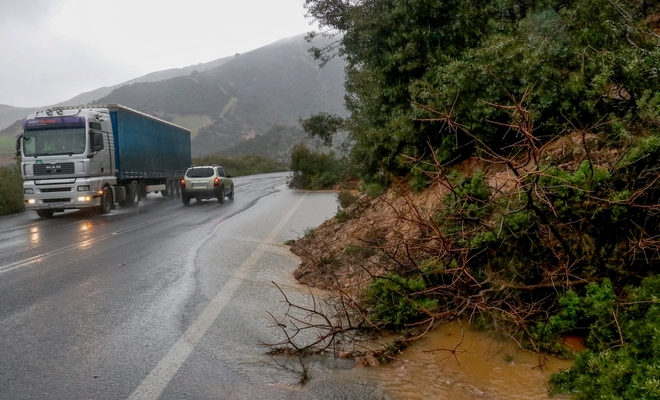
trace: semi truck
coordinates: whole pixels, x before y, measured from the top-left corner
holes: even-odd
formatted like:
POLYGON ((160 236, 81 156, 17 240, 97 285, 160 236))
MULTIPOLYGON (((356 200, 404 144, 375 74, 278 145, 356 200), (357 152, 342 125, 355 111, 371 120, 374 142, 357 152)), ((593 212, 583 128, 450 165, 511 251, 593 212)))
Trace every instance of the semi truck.
POLYGON ((55 212, 61 212, 67 209, 95 209, 104 214, 109 213, 117 204, 123 208, 134 208, 150 192, 160 192, 163 196, 172 197, 180 195, 180 182, 191 163, 191 146, 189 130, 163 120, 118 104, 55 107, 30 114, 23 122, 23 130, 16 140, 16 153, 21 156, 21 169, 25 208, 36 211, 41 218, 51 218, 55 212))

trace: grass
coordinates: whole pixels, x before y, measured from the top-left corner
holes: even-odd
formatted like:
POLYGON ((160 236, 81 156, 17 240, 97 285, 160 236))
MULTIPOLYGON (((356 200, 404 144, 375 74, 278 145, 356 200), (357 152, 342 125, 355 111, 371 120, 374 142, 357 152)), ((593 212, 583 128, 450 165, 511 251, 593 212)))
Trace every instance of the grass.
POLYGON ((234 110, 235 110, 238 103, 238 99, 233 97, 232 97, 230 101, 223 109, 220 116, 223 117, 228 112, 233 115, 234 110))
POLYGON ((10 137, 0 137, 0 152, 7 152, 7 151, 11 153, 15 150, 16 138, 10 137))
POLYGON ((174 117, 172 123, 185 127, 191 131, 191 140, 197 136, 200 129, 210 124, 211 120, 207 116, 199 115, 181 115, 174 117))

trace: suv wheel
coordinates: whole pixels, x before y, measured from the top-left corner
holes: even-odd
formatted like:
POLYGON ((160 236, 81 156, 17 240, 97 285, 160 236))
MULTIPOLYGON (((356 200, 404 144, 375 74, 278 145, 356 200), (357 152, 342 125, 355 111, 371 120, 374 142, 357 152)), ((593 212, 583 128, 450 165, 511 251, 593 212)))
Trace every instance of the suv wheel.
POLYGON ((188 206, 190 203, 190 198, 188 197, 184 194, 181 195, 182 203, 186 206, 188 206))
POLYGON ((234 187, 232 184, 231 190, 229 194, 227 196, 230 201, 233 201, 234 199, 234 187))
POLYGON ((217 198, 220 204, 223 204, 225 200, 225 191, 224 186, 221 186, 220 189, 219 194, 217 198))

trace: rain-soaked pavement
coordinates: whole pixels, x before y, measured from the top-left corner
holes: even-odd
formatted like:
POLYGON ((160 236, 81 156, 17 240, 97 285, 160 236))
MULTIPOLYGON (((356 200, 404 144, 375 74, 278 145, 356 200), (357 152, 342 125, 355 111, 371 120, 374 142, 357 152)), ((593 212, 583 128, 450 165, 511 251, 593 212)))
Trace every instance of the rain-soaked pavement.
POLYGON ((134 213, 116 209, 109 216, 83 215, 78 212, 57 213, 52 220, 40 220, 33 212, 0 218, 0 399, 268 399, 383 398, 375 384, 344 377, 335 382, 332 371, 353 366, 328 360, 313 363, 311 373, 319 379, 302 389, 297 385, 298 375, 274 364, 259 343, 279 340, 268 311, 276 315, 284 311, 281 295, 272 282, 293 293, 306 293, 290 276, 298 262, 282 243, 299 237, 336 212, 335 194, 298 192, 285 189, 286 174, 236 178, 236 199, 221 205, 214 200, 186 206, 152 194, 134 213))
POLYGON ((308 291, 290 276, 299 262, 282 243, 300 237, 337 211, 336 194, 296 192, 285 188, 286 173, 235 178, 236 198, 221 205, 216 200, 183 206, 179 200, 170 200, 151 194, 135 211, 117 210, 106 216, 67 212, 42 221, 32 212, 0 218, 0 399, 405 399, 409 398, 472 399, 544 398, 548 370, 542 371, 526 357, 487 342, 499 349, 495 356, 473 345, 488 338, 465 336, 471 347, 456 360, 462 363, 442 365, 443 352, 434 350, 455 345, 444 342, 454 331, 439 331, 426 341, 403 354, 400 361, 385 367, 354 369, 351 361, 319 357, 306 361, 312 379, 304 387, 298 386, 299 375, 272 362, 261 343, 272 343, 281 339, 270 314, 279 317, 287 310, 275 281, 293 301, 308 301, 308 291))

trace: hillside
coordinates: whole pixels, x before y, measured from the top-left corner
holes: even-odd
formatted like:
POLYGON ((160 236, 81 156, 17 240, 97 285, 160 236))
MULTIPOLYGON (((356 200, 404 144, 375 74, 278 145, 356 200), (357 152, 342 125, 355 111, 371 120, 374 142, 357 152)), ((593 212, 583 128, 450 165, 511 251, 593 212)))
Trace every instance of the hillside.
POLYGON ((217 67, 232 59, 234 57, 225 57, 206 63, 201 63, 181 68, 176 68, 160 71, 153 72, 137 78, 112 86, 99 88, 89 92, 82 93, 69 100, 56 104, 55 106, 65 105, 86 104, 91 103, 100 98, 107 96, 114 90, 126 85, 137 83, 156 82, 188 75, 195 71, 206 71, 217 67))
MULTIPOLYGON (((97 100, 98 103, 118 103, 150 113, 171 121, 181 120, 181 116, 199 116, 196 121, 206 118, 208 122, 204 127, 196 126, 192 147, 194 156, 203 156, 221 151, 226 154, 228 148, 268 133, 275 125, 282 124, 297 126, 298 117, 306 117, 316 112, 323 111, 344 115, 343 96, 344 63, 339 60, 330 63, 321 69, 306 51, 310 46, 302 36, 284 39, 256 50, 236 56, 216 68, 205 71, 193 71, 190 75, 157 82, 136 83, 118 88, 109 95, 97 100)), ((288 144, 283 143, 283 147, 274 151, 286 153, 288 144)))
POLYGON ((18 120, 25 118, 29 113, 33 111, 32 109, 15 107, 8 105, 0 104, 0 136, 6 136, 6 134, 3 130, 7 127, 12 124, 18 120))
MULTIPOLYGON (((298 119, 322 111, 346 116, 343 105, 344 60, 334 60, 321 69, 307 52, 311 45, 304 40, 304 34, 294 37, 280 40, 270 45, 242 54, 184 68, 155 72, 113 87, 106 87, 82 94, 66 102, 68 104, 119 103, 192 129, 192 155, 196 157, 219 153, 226 156, 255 154, 285 162, 290 155, 290 149, 296 142, 308 140, 299 128, 298 119)), ((20 124, 15 122, 34 110, 0 105, 0 126, 6 126, 0 133, 0 137, 13 138, 20 132, 20 124)), ((3 165, 11 161, 10 140, 4 140, 0 156, 3 165)), ((319 38, 313 45, 322 46, 325 39, 319 38)))
MULTIPOLYGON (((66 105, 89 104, 100 98, 107 96, 114 90, 120 87, 136 83, 151 82, 155 82, 188 75, 196 71, 207 71, 223 64, 232 59, 234 57, 225 57, 206 63, 201 63, 181 68, 177 68, 153 72, 137 78, 115 85, 107 87, 102 87, 88 92, 82 93, 68 100, 52 105, 44 105, 43 107, 29 108, 21 108, 0 104, 0 130, 3 130, 18 120, 23 118, 36 109, 44 109, 49 107, 66 105)), ((0 136, 5 136, 5 132, 0 132, 0 136)))

